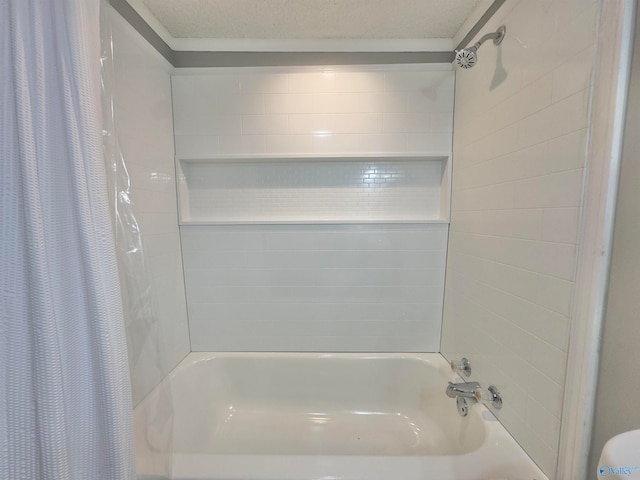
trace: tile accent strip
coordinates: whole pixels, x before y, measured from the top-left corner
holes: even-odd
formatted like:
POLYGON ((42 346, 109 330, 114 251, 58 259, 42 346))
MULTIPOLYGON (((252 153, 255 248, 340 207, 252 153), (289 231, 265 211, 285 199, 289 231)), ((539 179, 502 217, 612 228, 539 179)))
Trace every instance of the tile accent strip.
MULTIPOLYGON (((207 67, 287 66, 302 65, 349 65, 451 63, 455 53, 446 51, 432 52, 245 52, 175 51, 157 34, 126 0, 109 0, 114 9, 121 15, 165 58, 176 68, 207 67)), ((473 27, 457 48, 469 42, 484 26, 506 0, 495 0, 485 13, 473 27)))
POLYGON ((176 66, 176 52, 169 47, 164 41, 148 24, 126 0, 109 0, 112 7, 155 49, 173 66, 176 66))
POLYGON ((480 31, 499 9, 505 2, 507 0, 495 0, 487 10, 476 23, 462 40, 455 48, 455 51, 465 47, 480 31))

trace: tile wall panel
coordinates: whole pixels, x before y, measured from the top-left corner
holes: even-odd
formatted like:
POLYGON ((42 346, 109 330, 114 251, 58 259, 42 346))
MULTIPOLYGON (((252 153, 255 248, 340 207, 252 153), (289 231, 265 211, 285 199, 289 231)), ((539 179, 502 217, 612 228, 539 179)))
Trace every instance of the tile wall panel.
POLYGON ((178 157, 225 155, 268 154, 408 153, 413 152, 446 153, 450 151, 453 120, 454 73, 449 65, 415 67, 392 67, 358 71, 351 69, 210 69, 189 70, 186 74, 177 73, 172 79, 175 117, 176 151, 178 157))
POLYGON ((457 71, 451 225, 445 294, 442 351, 450 359, 466 356, 473 362, 473 380, 500 387, 505 399, 504 408, 495 414, 551 479, 555 477, 574 282, 589 120, 590 80, 593 68, 598 1, 552 0, 543 2, 514 1, 487 25, 483 32, 494 30, 501 24, 507 25, 507 37, 498 49, 486 43, 474 70, 457 71))
POLYGON ((330 162, 320 160, 297 162, 256 161, 242 162, 191 163, 182 165, 188 193, 188 211, 182 211, 182 219, 194 222, 212 220, 219 222, 284 221, 406 221, 437 220, 441 217, 440 197, 443 174, 443 162, 426 160, 412 161, 373 159, 367 160, 330 162))
MULTIPOLYGON (((251 225, 181 226, 192 346, 196 350, 429 351, 439 351, 445 261, 448 224, 351 224, 335 225, 251 225)), ((317 156, 431 154, 450 154, 452 142, 454 77, 450 65, 430 66, 393 66, 336 68, 208 69, 177 71, 172 80, 175 117, 176 150, 177 158, 258 155, 317 156)), ((354 191, 355 214, 330 205, 341 195, 347 195, 345 184, 362 176, 362 165, 351 163, 313 163, 260 174, 261 169, 230 165, 232 171, 246 179, 244 190, 216 175, 216 170, 190 165, 190 210, 201 222, 211 217, 211 205, 227 221, 250 221, 268 211, 270 220, 386 220, 405 221, 419 218, 439 218, 439 189, 443 165, 397 164, 379 159, 375 163, 407 174, 398 189, 389 189, 390 193, 363 201, 365 192, 354 191), (297 186, 311 195, 294 202, 287 193, 297 186), (418 178, 432 178, 416 190, 418 178)))
POLYGON ((446 224, 429 225, 359 225, 181 226, 192 346, 193 350, 270 351, 306 350, 317 351, 439 351, 445 259, 448 228, 446 224))
POLYGON ((170 83, 172 68, 129 24, 116 13, 112 11, 111 22, 114 49, 115 127, 130 178, 133 212, 141 233, 146 271, 130 271, 126 254, 120 258, 122 274, 132 276, 131 284, 150 285, 152 305, 141 305, 137 296, 124 295, 131 304, 125 305, 125 315, 134 403, 136 404, 156 386, 164 375, 171 371, 190 350, 180 242, 177 220, 172 111, 170 83), (150 308, 150 317, 139 312, 150 308))

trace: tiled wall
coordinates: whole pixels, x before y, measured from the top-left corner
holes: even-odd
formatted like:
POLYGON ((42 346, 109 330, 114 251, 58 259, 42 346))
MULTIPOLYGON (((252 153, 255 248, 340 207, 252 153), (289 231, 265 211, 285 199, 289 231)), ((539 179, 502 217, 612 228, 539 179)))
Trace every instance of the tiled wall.
POLYGON ((439 351, 447 233, 447 226, 377 225, 295 225, 261 226, 182 226, 182 233, 192 346, 194 351, 439 351))
MULTIPOLYGON (((329 181, 328 187, 339 187, 346 177, 343 168, 360 169, 359 162, 329 162, 331 156, 368 156, 415 154, 449 154, 451 147, 453 98, 453 73, 448 65, 415 68, 381 67, 366 69, 212 69, 178 72, 173 78, 176 143, 177 158, 196 159, 236 156, 292 157, 299 156, 304 160, 297 166, 282 166, 276 178, 256 178, 257 185, 290 186, 278 189, 269 188, 269 201, 286 206, 287 218, 307 225, 185 225, 181 226, 192 346, 196 350, 434 351, 438 352, 448 224, 361 224, 357 222, 376 220, 374 200, 349 217, 350 223, 320 224, 346 212, 327 212, 324 194, 322 215, 295 199, 295 186, 309 193, 319 186, 309 185, 309 157, 315 157, 314 182, 329 181)), ((234 219, 220 211, 217 220, 261 223, 266 202, 240 207, 234 219)), ((194 204, 217 197, 214 181, 208 193, 203 174, 190 179, 194 204)), ((439 194, 430 195, 429 187, 442 182, 442 163, 433 171, 438 181, 426 184, 427 197, 434 199, 427 216, 439 218, 439 194)), ((396 213, 386 208, 384 220, 407 221, 396 213)), ((417 166, 404 165, 408 173, 417 166)), ((336 204, 335 211, 348 204, 336 204)), ((257 166, 250 175, 261 171, 257 166)))
POLYGON ((172 113, 170 83, 171 66, 136 32, 116 13, 112 11, 111 18, 114 48, 115 92, 115 127, 131 181, 131 196, 134 214, 140 229, 147 271, 131 270, 125 253, 121 270, 124 275, 133 276, 127 284, 144 288, 150 284, 150 305, 141 305, 139 292, 134 292, 125 307, 129 354, 134 400, 136 404, 190 351, 179 234, 177 222, 172 113))
POLYGON ((182 163, 185 180, 183 189, 189 201, 182 201, 182 221, 243 221, 292 222, 361 221, 413 221, 442 219, 441 192, 446 160, 438 160, 359 159, 342 159, 338 161, 317 160, 289 161, 258 160, 247 162, 182 163))
MULTIPOLYGON (((640 281, 640 256, 637 251, 640 240, 640 217, 637 212, 640 201, 640 136, 636 133, 640 122, 640 10, 636 10, 634 21, 635 31, 625 125, 620 177, 618 189, 610 276, 602 342, 594 419, 587 473, 589 480, 596 480, 600 465, 599 460, 604 446, 609 439, 624 432, 640 429, 640 416, 633 399, 640 397, 640 383, 630 380, 629 373, 640 367, 640 350, 637 343, 640 336, 640 323, 635 320, 640 307, 638 288, 640 281)), ((601 43, 604 38, 613 46, 620 45, 615 40, 617 33, 603 27, 600 32, 601 43)), ((602 20, 616 11, 607 5, 603 7, 602 20)), ((624 49, 620 49, 611 56, 613 64, 617 53, 624 49)), ((603 66, 598 65, 598 76, 603 66)))
POLYGON ((345 69, 211 69, 183 70, 173 77, 176 147, 177 157, 241 154, 337 154, 431 152, 451 152, 453 73, 449 65, 412 68, 345 69))
POLYGON ((498 49, 489 42, 481 48, 478 65, 470 71, 457 71, 452 200, 452 216, 445 297, 442 351, 450 359, 466 356, 473 362, 473 380, 496 385, 504 395, 504 408, 495 414, 550 478, 554 476, 558 450, 560 421, 576 265, 588 123, 591 72, 593 68, 598 2, 579 0, 554 0, 542 2, 507 2, 482 32, 494 30, 501 24, 507 25, 507 37, 498 49))

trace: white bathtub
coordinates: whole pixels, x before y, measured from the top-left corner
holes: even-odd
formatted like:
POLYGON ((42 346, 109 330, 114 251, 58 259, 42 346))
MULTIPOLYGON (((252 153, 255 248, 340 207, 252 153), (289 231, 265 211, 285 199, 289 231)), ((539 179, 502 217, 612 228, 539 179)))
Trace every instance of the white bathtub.
MULTIPOLYGON (((175 480, 250 479, 278 480, 327 479, 399 480, 487 480, 491 479, 542 480, 547 479, 486 408, 476 404, 465 419, 458 415, 455 401, 444 394, 448 380, 460 380, 450 370, 446 361, 438 354, 333 354, 299 353, 191 353, 169 376, 174 410, 172 471, 175 480)), ((150 439, 145 422, 151 408, 158 408, 155 391, 136 408, 137 429, 146 435, 138 435, 138 457, 148 455, 150 439)), ((139 473, 149 466, 145 458, 139 458, 139 473)))

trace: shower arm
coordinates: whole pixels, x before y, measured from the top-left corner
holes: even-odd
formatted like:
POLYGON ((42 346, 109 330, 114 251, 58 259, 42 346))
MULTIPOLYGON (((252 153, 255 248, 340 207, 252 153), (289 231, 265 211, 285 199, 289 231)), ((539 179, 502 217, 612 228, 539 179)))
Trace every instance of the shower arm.
POLYGON ((504 37, 506 29, 504 27, 500 27, 496 32, 487 33, 477 42, 472 46, 477 49, 484 43, 488 40, 492 39, 495 45, 499 45, 504 37))

